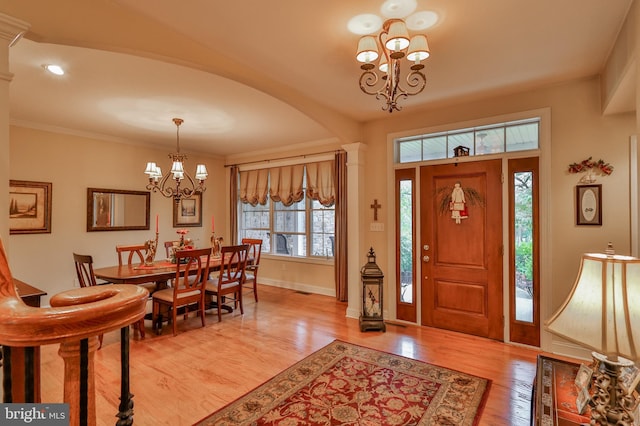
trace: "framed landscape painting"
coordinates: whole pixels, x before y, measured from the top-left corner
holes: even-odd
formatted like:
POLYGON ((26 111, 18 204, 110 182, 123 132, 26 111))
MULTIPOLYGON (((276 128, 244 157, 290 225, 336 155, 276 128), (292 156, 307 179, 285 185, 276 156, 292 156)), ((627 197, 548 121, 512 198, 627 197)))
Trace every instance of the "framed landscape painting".
POLYGON ((174 202, 173 217, 173 227, 198 227, 202 226, 202 203, 201 194, 195 194, 188 198, 181 198, 178 204, 174 202))
POLYGON ((9 197, 9 216, 10 234, 20 234, 51 233, 52 187, 52 183, 42 182, 38 182, 10 180, 9 197))

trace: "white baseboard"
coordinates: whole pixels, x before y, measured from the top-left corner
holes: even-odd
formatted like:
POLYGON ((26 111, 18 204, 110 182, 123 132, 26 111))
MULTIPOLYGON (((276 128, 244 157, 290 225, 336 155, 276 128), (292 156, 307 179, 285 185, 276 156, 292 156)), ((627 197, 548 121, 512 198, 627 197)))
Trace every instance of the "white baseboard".
POLYGON ((592 358, 591 353, 592 351, 583 347, 564 340, 557 340, 552 340, 551 348, 550 352, 554 354, 575 358, 585 360, 591 360, 592 358))
POLYGON ((303 292, 323 295, 328 296, 336 297, 335 289, 330 289, 323 287, 314 286, 312 285, 294 282, 289 282, 277 280, 273 280, 266 278, 260 278, 259 283, 261 284, 303 292))

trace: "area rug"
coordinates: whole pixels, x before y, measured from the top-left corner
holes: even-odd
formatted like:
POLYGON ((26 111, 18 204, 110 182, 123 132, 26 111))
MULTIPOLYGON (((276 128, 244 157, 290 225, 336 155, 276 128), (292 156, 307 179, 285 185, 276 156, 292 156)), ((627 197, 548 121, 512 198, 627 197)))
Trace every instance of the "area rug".
POLYGON ((491 384, 490 380, 387 353, 336 340, 284 371, 249 393, 195 424, 199 426, 226 425, 450 425, 477 425, 491 384))

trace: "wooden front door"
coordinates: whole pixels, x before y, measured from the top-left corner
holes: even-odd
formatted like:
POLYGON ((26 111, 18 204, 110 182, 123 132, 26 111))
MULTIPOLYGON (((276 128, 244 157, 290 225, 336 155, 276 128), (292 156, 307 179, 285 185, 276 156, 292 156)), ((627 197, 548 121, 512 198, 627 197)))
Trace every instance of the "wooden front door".
POLYGON ((420 259, 422 264, 421 289, 421 312, 423 325, 452 330, 499 340, 503 340, 503 298, 502 257, 504 251, 502 241, 502 205, 501 160, 491 160, 454 164, 421 167, 421 247, 420 259))

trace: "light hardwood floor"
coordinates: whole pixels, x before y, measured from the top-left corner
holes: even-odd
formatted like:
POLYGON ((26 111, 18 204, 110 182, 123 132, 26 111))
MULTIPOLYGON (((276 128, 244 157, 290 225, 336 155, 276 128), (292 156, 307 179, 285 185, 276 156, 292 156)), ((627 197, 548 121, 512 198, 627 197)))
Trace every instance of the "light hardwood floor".
MULTIPOLYGON (((259 285, 259 302, 255 303, 252 295, 245 296, 245 313, 243 317, 238 312, 223 315, 222 322, 218 323, 215 311, 208 313, 206 327, 200 327, 200 320, 193 315, 186 321, 179 317, 178 334, 175 338, 166 324, 162 335, 157 336, 150 330, 151 322, 147 321, 147 337, 141 341, 132 331, 130 362, 131 391, 134 395, 134 424, 140 426, 172 425, 190 425, 244 394, 311 353, 337 339, 401 355, 491 379, 492 383, 488 400, 479 425, 529 425, 531 392, 537 351, 481 338, 426 327, 387 325, 386 333, 374 331, 360 332, 357 319, 345 318, 346 304, 337 302, 334 298, 259 285)), ((115 425, 119 401, 120 372, 119 349, 119 331, 105 335, 103 348, 97 352, 95 361, 96 375, 98 425, 115 425)), ((62 401, 63 364, 57 353, 57 345, 42 348, 42 401, 53 402, 62 401)))

